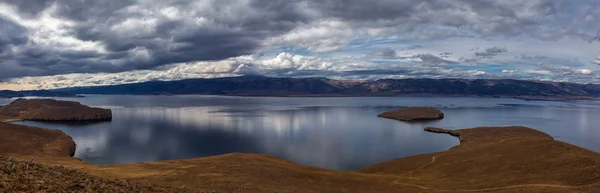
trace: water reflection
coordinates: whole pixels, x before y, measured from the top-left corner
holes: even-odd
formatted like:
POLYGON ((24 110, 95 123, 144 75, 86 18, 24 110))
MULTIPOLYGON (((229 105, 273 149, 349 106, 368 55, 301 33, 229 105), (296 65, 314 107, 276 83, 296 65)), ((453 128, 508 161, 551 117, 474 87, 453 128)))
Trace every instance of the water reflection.
POLYGON ((81 103, 112 108, 114 117, 112 122, 83 125, 52 124, 32 122, 21 122, 22 124, 61 129, 73 137, 78 146, 76 156, 93 163, 103 164, 144 162, 161 160, 200 157, 236 152, 259 153, 281 157, 298 163, 332 169, 351 170, 400 157, 445 150, 458 144, 458 140, 449 136, 422 132, 424 126, 437 126, 452 129, 495 125, 499 126, 520 125, 532 127, 546 132, 558 139, 594 150, 600 150, 600 142, 595 139, 600 130, 590 127, 600 115, 598 103, 593 101, 525 101, 510 99, 431 98, 255 98, 201 96, 92 96, 78 99, 81 103), (446 115, 445 119, 433 122, 411 124, 376 117, 379 113, 405 106, 432 106, 440 108, 446 115))

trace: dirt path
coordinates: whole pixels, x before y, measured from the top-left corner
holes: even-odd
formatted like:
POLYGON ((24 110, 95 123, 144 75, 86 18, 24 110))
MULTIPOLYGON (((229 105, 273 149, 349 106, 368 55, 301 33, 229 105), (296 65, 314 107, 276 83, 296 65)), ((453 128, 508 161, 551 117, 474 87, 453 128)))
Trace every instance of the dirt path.
MULTIPOLYGON (((401 185, 414 187, 426 190, 429 190, 445 192, 474 192, 491 191, 508 189, 517 188, 540 187, 549 188, 579 188, 594 185, 596 184, 591 184, 576 186, 563 185, 549 184, 527 184, 515 185, 496 187, 492 188, 474 189, 451 190, 447 189, 440 189, 424 186, 413 184, 399 182, 402 180, 407 178, 402 177, 391 183, 401 185)), ((432 161, 429 163, 407 172, 399 175, 402 176, 409 175, 408 178, 413 180, 412 174, 416 171, 422 169, 435 163, 437 157, 444 155, 445 154, 440 154, 442 155, 437 155, 432 157, 432 161)), ((419 179, 421 178, 416 178, 419 179)))
MULTIPOLYGON (((432 157, 432 161, 429 163, 419 167, 415 169, 399 175, 401 176, 410 175, 407 177, 412 178, 413 178, 412 176, 413 172, 414 172, 421 169, 433 164, 436 162, 436 158, 439 156, 442 156, 443 154, 441 155, 437 155, 432 157)), ((394 182, 394 183, 402 179, 402 178, 399 179, 394 182)))
POLYGON ((15 122, 23 120, 21 119, 3 119, 5 120, 0 120, 0 122, 15 122))
POLYGON ((414 187, 426 190, 438 191, 443 192, 476 192, 491 191, 508 189, 517 188, 541 187, 550 188, 566 188, 564 189, 573 188, 578 188, 590 186, 596 184, 592 184, 577 186, 560 185, 546 184, 526 184, 518 185, 504 186, 491 188, 475 189, 459 189, 455 190, 441 189, 433 188, 414 184, 404 183, 395 181, 394 184, 395 184, 414 187))

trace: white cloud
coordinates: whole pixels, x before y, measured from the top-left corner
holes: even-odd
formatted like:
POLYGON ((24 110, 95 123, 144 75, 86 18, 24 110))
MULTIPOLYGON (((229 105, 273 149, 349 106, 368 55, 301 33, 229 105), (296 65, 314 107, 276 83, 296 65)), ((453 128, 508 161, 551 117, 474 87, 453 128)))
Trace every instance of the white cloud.
POLYGON ((578 69, 577 72, 578 73, 582 74, 587 75, 592 73, 592 71, 588 69, 578 69))
POLYGON ((552 74, 552 72, 548 70, 527 70, 524 72, 534 74, 548 75, 552 74))
POLYGON ((487 74, 486 73, 485 71, 477 70, 471 70, 467 72, 471 73, 471 75, 475 76, 479 76, 487 74))
POLYGON ((296 77, 311 76, 318 76, 342 79, 374 79, 394 77, 430 77, 434 78, 451 77, 462 77, 481 76, 487 73, 481 70, 454 70, 441 67, 433 67, 418 65, 414 63, 392 63, 383 65, 369 62, 358 58, 347 57, 337 58, 323 58, 311 56, 296 55, 288 53, 281 53, 271 58, 265 59, 250 55, 237 57, 219 61, 186 63, 175 64, 167 66, 158 70, 141 70, 117 73, 97 73, 93 74, 81 73, 50 76, 26 77, 8 80, 8 86, 14 87, 19 84, 20 89, 47 89, 65 87, 120 84, 142 82, 154 80, 176 80, 194 78, 209 78, 255 74, 271 76, 292 76, 296 77))
MULTIPOLYGON (((305 77, 315 76, 339 79, 369 79, 394 78, 514 78, 544 80, 554 80, 590 83, 600 83, 600 78, 592 68, 572 67, 540 62, 534 65, 509 65, 514 69, 504 69, 497 73, 488 73, 485 65, 477 65, 477 69, 472 69, 474 66, 457 63, 450 63, 441 58, 433 59, 423 56, 436 56, 432 54, 401 56, 395 55, 396 58, 373 60, 368 57, 320 57, 299 55, 290 53, 280 53, 273 56, 262 56, 250 55, 231 58, 224 60, 173 64, 154 70, 140 70, 116 73, 79 73, 51 76, 27 77, 12 79, 0 86, 8 88, 29 89, 47 89, 65 87, 120 84, 142 82, 154 80, 176 80, 194 78, 210 78, 245 75, 261 75, 281 77, 305 77), (441 65, 430 65, 436 61, 441 65), (464 67, 472 68, 465 71, 464 67)), ((530 61, 528 58, 523 61, 530 61)))
POLYGON ((342 21, 336 20, 327 20, 301 26, 287 33, 280 36, 273 37, 267 40, 265 46, 269 46, 292 45, 297 48, 305 48, 310 51, 318 53, 321 52, 328 52, 341 50, 345 47, 352 36, 356 33, 350 25, 342 21))
POLYGON ((0 2, 0 17, 3 17, 13 21, 27 28, 29 32, 28 35, 30 42, 27 46, 42 46, 46 49, 79 51, 91 51, 104 52, 105 50, 98 42, 88 41, 84 41, 77 38, 67 29, 75 26, 75 22, 61 18, 56 18, 57 5, 55 4, 42 12, 38 18, 29 18, 23 17, 17 12, 17 7, 0 2))
POLYGON ((501 71, 501 73, 508 74, 513 74, 519 71, 515 69, 509 70, 505 69, 501 71))

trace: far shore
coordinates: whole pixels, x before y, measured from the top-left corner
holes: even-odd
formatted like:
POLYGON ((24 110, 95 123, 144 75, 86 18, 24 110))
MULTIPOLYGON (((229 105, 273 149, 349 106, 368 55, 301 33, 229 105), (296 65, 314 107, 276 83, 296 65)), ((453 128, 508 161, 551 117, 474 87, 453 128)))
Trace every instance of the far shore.
MULTIPOLYGON (((366 97, 364 98, 381 97, 389 98, 402 97, 437 97, 444 98, 442 97, 457 98, 491 98, 514 99, 518 99, 528 101, 567 101, 590 100, 600 100, 600 97, 586 96, 506 96, 484 95, 448 95, 426 94, 412 94, 390 95, 350 95, 328 94, 324 94, 280 95, 235 95, 197 94, 79 94, 82 96, 153 96, 195 96, 193 95, 202 96, 214 96, 237 97, 259 97, 282 98, 355 98, 366 97)), ((32 97, 35 98, 83 98, 81 97, 32 97)), ((7 99, 28 98, 30 97, 12 97, 7 99)))

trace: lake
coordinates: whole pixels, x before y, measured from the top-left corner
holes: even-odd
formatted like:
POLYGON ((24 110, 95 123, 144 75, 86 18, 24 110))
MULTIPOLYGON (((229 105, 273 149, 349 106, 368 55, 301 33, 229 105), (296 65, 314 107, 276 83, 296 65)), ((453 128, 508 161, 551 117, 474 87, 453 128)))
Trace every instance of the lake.
MULTIPOLYGON (((276 156, 302 164, 337 170, 353 170, 392 159, 425 153, 439 152, 459 144, 458 139, 447 135, 424 132, 423 127, 431 126, 455 129, 483 126, 526 126, 546 132, 557 139, 595 151, 600 151, 600 128, 596 127, 600 121, 600 101, 528 101, 515 99, 432 97, 371 97, 311 98, 202 96, 198 95, 166 96, 90 95, 84 98, 62 98, 62 100, 75 100, 87 105, 113 109, 113 121, 90 124, 61 124, 24 121, 18 124, 59 129, 72 136, 77 145, 76 156, 88 162, 99 164, 117 164, 203 157, 235 152, 258 153, 276 156), (379 113, 408 106, 423 106, 436 107, 445 113, 444 120, 421 123, 406 123, 377 117, 379 113)), ((9 99, 1 99, 0 103, 10 103, 9 99)))

